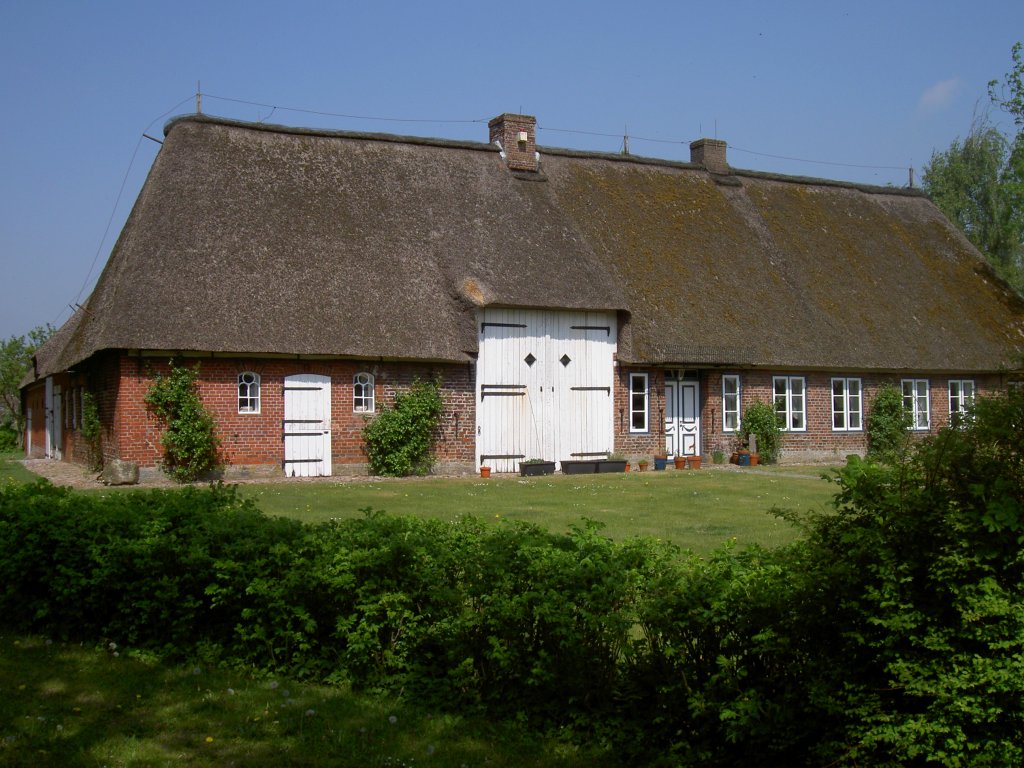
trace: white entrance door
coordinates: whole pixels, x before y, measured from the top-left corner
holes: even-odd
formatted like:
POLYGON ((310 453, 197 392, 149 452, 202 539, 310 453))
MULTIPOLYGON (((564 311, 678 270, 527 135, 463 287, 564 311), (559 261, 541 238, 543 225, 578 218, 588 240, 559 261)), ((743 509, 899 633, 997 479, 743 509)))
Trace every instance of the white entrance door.
POLYGON ((284 420, 283 425, 285 474, 290 477, 329 476, 332 472, 331 439, 330 377, 317 374, 296 374, 285 377, 284 390, 284 420))
POLYGON ((665 431, 666 437, 666 453, 679 456, 695 456, 701 454, 700 437, 700 399, 699 382, 694 380, 666 381, 665 431))
POLYGON ((612 389, 617 331, 614 313, 497 309, 486 309, 480 316, 480 351, 477 368, 477 459, 498 472, 513 472, 524 459, 537 458, 558 462, 565 459, 603 457, 613 449, 612 389))

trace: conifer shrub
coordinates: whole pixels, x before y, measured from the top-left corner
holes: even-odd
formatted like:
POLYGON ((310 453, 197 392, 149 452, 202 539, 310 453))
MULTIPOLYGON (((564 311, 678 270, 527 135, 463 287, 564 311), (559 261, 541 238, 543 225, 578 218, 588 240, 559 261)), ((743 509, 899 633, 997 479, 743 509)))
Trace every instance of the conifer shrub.
POLYGON ((912 425, 912 418, 905 407, 901 389, 893 384, 883 384, 879 389, 872 403, 867 416, 866 425, 868 448, 868 458, 876 461, 889 462, 897 461, 908 451, 910 444, 910 429, 912 425))
POLYGON ((781 449, 782 431, 778 415, 770 404, 762 402, 756 402, 748 406, 743 415, 740 430, 742 435, 755 434, 757 441, 757 449, 762 463, 772 463, 777 460, 781 449))

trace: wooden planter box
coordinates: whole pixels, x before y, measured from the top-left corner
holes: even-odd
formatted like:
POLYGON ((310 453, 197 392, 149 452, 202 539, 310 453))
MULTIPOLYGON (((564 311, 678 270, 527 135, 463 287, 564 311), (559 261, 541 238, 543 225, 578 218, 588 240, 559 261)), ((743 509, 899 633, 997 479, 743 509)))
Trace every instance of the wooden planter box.
POLYGON ((625 472, 626 462, 625 460, 602 460, 597 462, 597 472, 602 473, 621 472, 625 472))
POLYGON ((520 477, 549 475, 555 473, 555 462, 551 462, 520 462, 519 467, 520 477))
POLYGON ((600 462, 592 460, 563 460, 561 463, 561 470, 563 474, 592 474, 598 472, 598 465, 600 462))

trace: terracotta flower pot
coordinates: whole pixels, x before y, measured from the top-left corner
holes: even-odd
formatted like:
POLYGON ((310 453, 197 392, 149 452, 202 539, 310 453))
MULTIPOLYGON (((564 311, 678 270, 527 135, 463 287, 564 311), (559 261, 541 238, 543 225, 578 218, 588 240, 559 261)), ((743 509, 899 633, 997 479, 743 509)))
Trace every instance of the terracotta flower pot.
POLYGON ((480 466, 480 476, 483 478, 490 478, 491 468, 487 466, 480 466))
POLYGON ((687 458, 687 463, 690 469, 698 470, 701 468, 702 456, 691 456, 687 458))
POLYGON ((675 469, 686 469, 686 456, 676 456, 674 459, 675 469))
POLYGON ((750 465, 755 466, 759 465, 759 454, 752 453, 750 456, 750 465))

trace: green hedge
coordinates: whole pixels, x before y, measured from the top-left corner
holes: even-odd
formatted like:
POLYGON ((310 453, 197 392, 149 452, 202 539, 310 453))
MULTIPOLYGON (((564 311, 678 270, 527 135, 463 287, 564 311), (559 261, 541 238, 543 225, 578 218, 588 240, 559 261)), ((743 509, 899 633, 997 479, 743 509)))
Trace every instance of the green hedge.
POLYGON ((704 559, 645 538, 613 543, 590 521, 561 536, 530 525, 397 518, 367 509, 361 519, 312 526, 266 517, 229 487, 88 496, 42 484, 0 487, 0 625, 13 630, 154 650, 168 657, 185 657, 407 694, 431 706, 478 711, 606 744, 630 764, 703 765, 1020 765, 1024 759, 1024 401, 981 401, 966 425, 926 442, 902 464, 853 461, 838 474, 835 508, 817 513, 779 513, 807 530, 801 543, 770 551, 725 546, 704 559))

